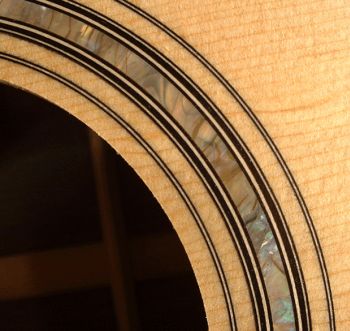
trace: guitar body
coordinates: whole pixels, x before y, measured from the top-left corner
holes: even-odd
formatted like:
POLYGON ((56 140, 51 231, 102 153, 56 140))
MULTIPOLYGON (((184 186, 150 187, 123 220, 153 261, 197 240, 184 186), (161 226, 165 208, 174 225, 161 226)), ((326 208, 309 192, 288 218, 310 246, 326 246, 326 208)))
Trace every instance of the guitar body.
POLYGON ((210 330, 348 330, 350 326, 350 226, 349 222, 350 182, 348 178, 350 167, 349 131, 350 127, 350 4, 342 1, 194 1, 116 1, 108 0, 48 1, 2 0, 0 4, 0 80, 45 98, 73 115, 100 135, 131 165, 153 193, 169 217, 188 255, 201 292, 210 330))

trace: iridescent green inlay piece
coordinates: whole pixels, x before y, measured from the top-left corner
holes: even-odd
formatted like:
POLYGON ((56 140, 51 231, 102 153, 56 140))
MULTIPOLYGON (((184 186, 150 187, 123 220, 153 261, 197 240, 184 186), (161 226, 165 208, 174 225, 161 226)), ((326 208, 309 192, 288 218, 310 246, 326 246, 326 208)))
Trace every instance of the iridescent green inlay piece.
POLYGON ((215 170, 238 209, 253 245, 263 276, 271 307, 274 329, 280 331, 290 331, 295 330, 295 320, 290 291, 280 253, 273 233, 255 193, 251 185, 224 141, 220 137, 215 129, 196 108, 190 100, 171 82, 157 69, 125 46, 105 33, 75 18, 51 8, 23 0, 1 0, 0 5, 0 16, 28 24, 54 34, 77 45, 94 54, 119 70, 161 104, 164 108, 184 130, 203 153, 215 170))

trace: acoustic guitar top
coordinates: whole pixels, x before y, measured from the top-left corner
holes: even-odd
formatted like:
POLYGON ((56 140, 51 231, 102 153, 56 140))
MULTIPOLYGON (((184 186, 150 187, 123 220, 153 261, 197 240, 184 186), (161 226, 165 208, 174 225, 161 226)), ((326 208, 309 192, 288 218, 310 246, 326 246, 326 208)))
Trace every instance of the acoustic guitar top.
POLYGON ((0 81, 40 96, 59 106, 90 127, 106 141, 131 165, 153 193, 170 219, 188 255, 200 289, 210 330, 350 330, 350 222, 349 218, 350 186, 348 174, 350 170, 350 2, 334 0, 291 1, 261 0, 130 1, 123 0, 0 0, 0 81))

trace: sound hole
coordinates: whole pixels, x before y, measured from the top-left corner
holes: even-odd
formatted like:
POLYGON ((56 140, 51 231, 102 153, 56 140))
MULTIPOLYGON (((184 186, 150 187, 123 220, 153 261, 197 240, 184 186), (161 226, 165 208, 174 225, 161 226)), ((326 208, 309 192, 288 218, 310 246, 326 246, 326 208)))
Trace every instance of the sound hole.
POLYGON ((0 131, 0 327, 5 330, 172 330, 202 330, 207 328, 204 310, 197 283, 183 247, 165 214, 150 192, 130 166, 94 133, 70 115, 44 100, 28 93, 5 85, 0 85, 1 114, 0 131))

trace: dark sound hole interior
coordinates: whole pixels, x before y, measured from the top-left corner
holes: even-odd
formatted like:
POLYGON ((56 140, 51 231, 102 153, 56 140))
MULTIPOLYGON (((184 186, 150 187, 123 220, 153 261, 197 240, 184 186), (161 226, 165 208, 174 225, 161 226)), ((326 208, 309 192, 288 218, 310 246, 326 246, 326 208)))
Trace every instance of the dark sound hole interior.
POLYGON ((168 219, 150 192, 130 167, 106 144, 80 122, 55 106, 40 98, 6 85, 0 85, 1 114, 0 127, 0 329, 5 330, 101 330, 203 330, 207 329, 204 309, 197 284, 184 250, 168 219))

